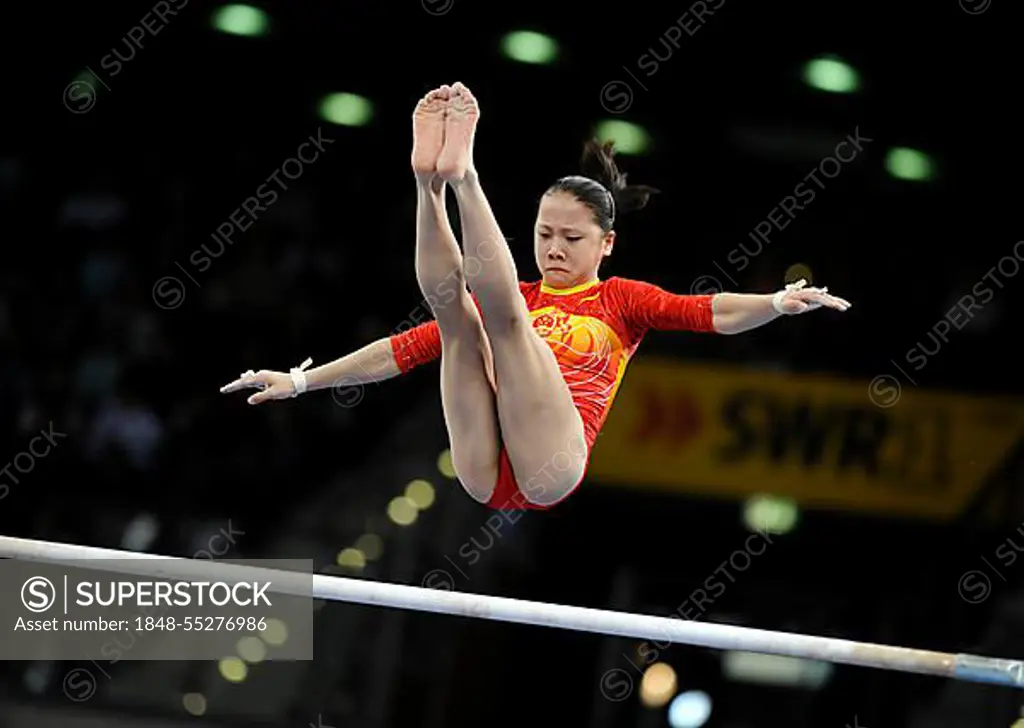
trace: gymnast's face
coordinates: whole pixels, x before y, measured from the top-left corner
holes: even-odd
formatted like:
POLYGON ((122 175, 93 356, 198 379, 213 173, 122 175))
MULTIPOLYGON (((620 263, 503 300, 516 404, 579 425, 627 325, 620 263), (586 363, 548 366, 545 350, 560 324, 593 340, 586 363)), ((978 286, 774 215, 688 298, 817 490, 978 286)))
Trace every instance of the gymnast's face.
POLYGON ((611 253, 614 240, 614 232, 604 233, 596 221, 593 211, 570 193, 560 191, 546 194, 541 201, 535 226, 535 258, 545 284, 554 288, 570 288, 596 279, 599 267, 603 258, 611 253))

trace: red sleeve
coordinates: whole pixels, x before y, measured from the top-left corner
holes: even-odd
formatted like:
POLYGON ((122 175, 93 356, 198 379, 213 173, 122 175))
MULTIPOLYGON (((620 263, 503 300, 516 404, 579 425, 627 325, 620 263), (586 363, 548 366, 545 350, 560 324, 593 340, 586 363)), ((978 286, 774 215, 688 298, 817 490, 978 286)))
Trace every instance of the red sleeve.
POLYGON ((431 362, 439 358, 441 354, 441 342, 438 324, 433 320, 389 337, 397 365, 403 374, 418 366, 431 362))
POLYGON ((617 278, 617 288, 625 319, 629 325, 641 331, 649 330, 688 331, 711 333, 715 332, 713 321, 712 295, 683 295, 671 293, 655 285, 646 282, 617 278))

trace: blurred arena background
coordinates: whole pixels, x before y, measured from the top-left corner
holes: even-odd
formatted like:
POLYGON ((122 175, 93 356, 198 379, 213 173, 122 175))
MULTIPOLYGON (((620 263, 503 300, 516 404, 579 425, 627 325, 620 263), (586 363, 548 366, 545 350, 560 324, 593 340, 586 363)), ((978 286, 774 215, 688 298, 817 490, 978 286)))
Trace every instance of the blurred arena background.
MULTIPOLYGON (((45 11, 24 26, 49 28, 31 67, 7 64, 24 95, 0 150, 0 192, 6 241, 0 321, 5 470, 0 477, 0 533, 196 558, 313 558, 318 571, 363 578, 948 651, 1020 658, 1024 650, 1019 553, 1024 546, 1024 425, 1018 353, 1024 257, 1020 219, 1019 56, 1007 38, 1010 2, 953 0, 895 8, 848 2, 775 4, 720 0, 673 4, 473 3, 455 0, 391 3, 266 2, 242 6, 173 0, 152 4, 78 5, 45 11), (409 168, 411 108, 426 89, 459 79, 482 103, 476 163, 524 279, 535 280, 531 227, 538 197, 556 177, 573 172, 587 134, 616 140, 631 181, 660 188, 648 210, 619 222, 619 243, 604 274, 649 280, 675 292, 772 291, 801 275, 854 303, 848 314, 817 312, 736 337, 650 335, 632 363, 583 487, 554 513, 501 516, 475 505, 452 479, 434 366, 365 390, 342 387, 256 408, 216 391, 246 368, 287 370, 309 356, 319 365, 427 317, 413 273, 415 187, 409 168), (267 205, 252 222, 243 204, 259 194, 267 205)), ((1017 692, 903 674, 333 603, 318 606, 315 661, 273 662, 274 641, 245 640, 220 663, 84 660, 80 663, 3 663, 0 726, 424 726, 730 727, 1005 728, 1021 715, 1017 692)))

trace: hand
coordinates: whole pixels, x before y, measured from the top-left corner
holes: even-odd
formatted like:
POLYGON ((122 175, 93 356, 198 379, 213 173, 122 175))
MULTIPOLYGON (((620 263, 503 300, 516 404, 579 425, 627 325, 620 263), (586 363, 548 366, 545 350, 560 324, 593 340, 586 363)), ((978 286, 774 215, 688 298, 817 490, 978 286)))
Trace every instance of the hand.
POLYGON ((840 311, 846 311, 852 306, 848 301, 831 295, 827 293, 828 288, 805 288, 807 280, 801 279, 794 283, 787 285, 785 289, 776 294, 772 304, 781 313, 789 315, 799 314, 825 306, 840 311))
POLYGON ((252 405, 260 404, 266 401, 291 398, 294 393, 294 385, 290 374, 275 371, 263 370, 256 372, 250 370, 240 375, 238 379, 226 385, 220 389, 220 393, 229 393, 251 388, 261 390, 248 398, 247 402, 252 405))

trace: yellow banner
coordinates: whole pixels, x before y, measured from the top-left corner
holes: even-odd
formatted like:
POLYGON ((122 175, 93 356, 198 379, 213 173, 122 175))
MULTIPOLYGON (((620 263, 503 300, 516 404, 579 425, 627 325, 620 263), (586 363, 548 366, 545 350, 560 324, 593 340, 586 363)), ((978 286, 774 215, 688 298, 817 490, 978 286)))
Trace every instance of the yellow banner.
POLYGON ((938 393, 904 385, 894 400, 895 389, 875 399, 890 406, 877 406, 869 396, 869 382, 797 375, 738 368, 696 366, 642 359, 631 363, 609 418, 595 446, 589 475, 597 482, 740 498, 760 492, 788 496, 808 505, 942 519, 959 514, 1024 433, 1024 406, 1021 402, 938 393))

